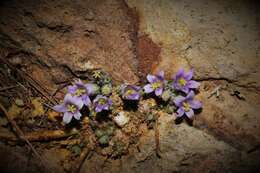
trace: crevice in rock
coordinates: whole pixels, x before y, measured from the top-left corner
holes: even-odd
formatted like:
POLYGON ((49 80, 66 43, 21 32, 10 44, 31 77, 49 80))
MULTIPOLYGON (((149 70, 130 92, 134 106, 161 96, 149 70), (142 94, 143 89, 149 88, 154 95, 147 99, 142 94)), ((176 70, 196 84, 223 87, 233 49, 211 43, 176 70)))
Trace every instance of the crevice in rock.
MULTIPOLYGON (((37 58, 37 56, 30 52, 23 50, 15 50, 17 49, 10 51, 5 58, 9 60, 15 57, 20 56, 24 56, 25 60, 26 58, 28 63, 29 62, 32 64, 36 64, 45 68, 49 69, 50 67, 49 65, 44 62, 39 59, 41 58, 37 58)), ((25 62, 22 62, 22 64, 25 64, 25 62)))
POLYGON ((8 47, 17 48, 21 48, 22 46, 21 44, 15 41, 8 35, 4 33, 3 32, 0 28, 0 41, 1 39, 0 44, 1 46, 6 48, 8 47))
POLYGON ((67 25, 60 23, 46 24, 42 22, 36 22, 37 26, 40 28, 46 28, 52 31, 58 32, 61 33, 66 33, 72 31, 73 27, 71 25, 67 25))
POLYGON ((195 128, 199 130, 201 130, 205 132, 215 138, 216 140, 221 141, 227 144, 233 148, 239 151, 241 150, 246 151, 247 151, 243 145, 238 142, 233 142, 237 140, 236 139, 232 139, 231 135, 227 135, 213 128, 208 126, 208 125, 205 124, 207 123, 203 123, 203 125, 197 125, 199 124, 192 126, 195 128))
POLYGON ((70 67, 65 64, 62 64, 58 66, 62 68, 66 70, 65 71, 69 72, 70 74, 76 78, 82 78, 82 76, 73 71, 70 67))
POLYGON ((248 154, 258 151, 260 148, 260 144, 256 145, 256 146, 252 148, 247 151, 248 154))
POLYGON ((246 84, 241 84, 237 82, 240 82, 236 80, 232 80, 228 78, 224 77, 196 77, 193 79, 200 82, 207 81, 226 81, 228 83, 235 85, 235 86, 247 89, 253 90, 257 92, 260 92, 260 87, 254 85, 248 84, 250 83, 246 84))

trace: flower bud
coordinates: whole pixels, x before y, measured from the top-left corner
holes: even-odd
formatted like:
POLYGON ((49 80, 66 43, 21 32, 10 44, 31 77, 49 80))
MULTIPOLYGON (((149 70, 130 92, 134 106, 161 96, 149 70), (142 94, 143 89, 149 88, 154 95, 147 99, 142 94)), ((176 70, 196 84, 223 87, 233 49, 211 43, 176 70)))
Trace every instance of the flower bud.
POLYGON ((107 145, 109 142, 109 136, 108 135, 104 135, 98 139, 98 142, 102 145, 107 145))
POLYGON ((112 86, 108 84, 104 85, 101 89, 101 91, 103 95, 107 95, 111 94, 112 90, 112 86))
POLYGON ((100 88, 97 84, 93 84, 93 91, 94 89, 93 94, 97 95, 98 93, 99 95, 100 89, 100 88))
POLYGON ((169 90, 167 90, 163 92, 162 97, 163 101, 168 101, 170 99, 171 95, 171 91, 169 90))
POLYGON ((99 138, 101 138, 104 134, 104 132, 102 130, 98 129, 96 130, 95 131, 95 135, 99 138))

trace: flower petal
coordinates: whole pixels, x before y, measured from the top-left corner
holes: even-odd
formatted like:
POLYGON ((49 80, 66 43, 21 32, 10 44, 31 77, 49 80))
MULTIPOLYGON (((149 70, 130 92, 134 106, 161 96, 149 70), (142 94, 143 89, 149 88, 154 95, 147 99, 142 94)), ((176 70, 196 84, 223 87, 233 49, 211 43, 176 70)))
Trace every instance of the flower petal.
POLYGON ((141 95, 137 92, 133 94, 132 94, 127 97, 128 100, 139 100, 140 96, 141 95))
POLYGON ((181 107, 182 105, 182 103, 185 99, 185 97, 181 96, 177 96, 174 100, 174 102, 177 107, 181 107))
POLYGON ((102 111, 103 107, 101 105, 97 105, 95 109, 95 113, 96 112, 98 113, 102 111))
POLYGON ((157 88, 155 91, 155 95, 158 96, 162 95, 163 89, 164 88, 157 88))
POLYGON ((107 102, 109 106, 111 106, 113 102, 112 102, 111 98, 110 100, 109 98, 107 102))
POLYGON ((69 101, 76 106, 78 106, 76 107, 80 110, 83 106, 84 104, 81 98, 80 97, 72 96, 69 101))
POLYGON ((182 91, 187 94, 188 92, 189 94, 189 89, 186 85, 185 87, 181 88, 181 92, 182 91))
POLYGON ((181 87, 179 85, 177 80, 173 82, 173 88, 177 90, 181 90, 181 87))
POLYGON ((84 105, 88 106, 91 105, 91 101, 88 95, 84 95, 82 98, 82 100, 84 104, 84 105))
POLYGON ((153 75, 148 74, 147 76, 147 80, 151 83, 153 83, 157 81, 157 77, 153 75))
POLYGON ((182 68, 180 68, 176 74, 175 78, 177 81, 177 78, 179 78, 184 75, 184 69, 182 68))
POLYGON ((194 89, 199 87, 200 85, 200 83, 193 80, 192 80, 188 82, 187 85, 189 88, 194 88, 194 89))
POLYGON ((138 91, 142 88, 140 86, 132 85, 132 88, 136 91, 138 91))
POLYGON ((82 80, 79 79, 75 81, 75 83, 76 85, 81 87, 84 86, 84 82, 83 84, 82 80))
POLYGON ((104 98, 106 99, 107 98, 101 95, 97 95, 93 101, 94 102, 98 102, 99 99, 104 98))
POLYGON ((193 99, 195 95, 194 91, 190 91, 186 97, 186 100, 193 100, 193 99))
POLYGON ((140 94, 138 93, 134 93, 136 94, 132 94, 134 95, 132 96, 134 100, 139 100, 140 98, 140 94))
POLYGON ((85 88, 86 88, 88 96, 89 95, 93 95, 94 93, 94 88, 93 84, 85 84, 85 88))
POLYGON ((200 109, 202 107, 202 103, 201 102, 196 100, 191 100, 193 101, 189 101, 189 104, 191 108, 196 109, 200 109))
POLYGON ((63 116, 63 122, 66 124, 68 124, 71 120, 73 116, 74 115, 68 112, 65 112, 63 116))
POLYGON ((185 113, 189 119, 192 119, 193 115, 194 117, 194 112, 191 108, 188 112, 185 112, 185 113))
POLYGON ((70 101, 72 97, 73 96, 69 93, 65 95, 64 102, 65 106, 67 103, 70 103, 70 101))
POLYGON ((109 110, 109 105, 107 104, 103 106, 104 111, 105 110, 109 110))
POLYGON ((193 71, 192 68, 189 72, 184 75, 184 77, 187 81, 191 80, 191 79, 193 75, 193 71))
POLYGON ((148 84, 144 86, 144 91, 145 93, 149 93, 153 92, 153 89, 151 84, 148 84))
POLYGON ((57 105, 54 106, 53 109, 54 110, 58 112, 66 112, 67 110, 67 109, 64 103, 63 104, 57 105))
POLYGON ((68 93, 71 93, 72 94, 76 92, 77 88, 77 86, 75 85, 70 85, 72 86, 68 86, 68 93))
POLYGON ((83 115, 79 112, 81 111, 78 111, 73 114, 73 115, 75 119, 80 120, 80 117, 83 115))
POLYGON ((82 109, 82 108, 84 105, 83 101, 81 99, 77 99, 75 103, 79 110, 82 109))
POLYGON ((179 108, 177 111, 177 112, 176 116, 179 117, 183 116, 184 115, 184 111, 183 108, 179 108))
POLYGON ((157 76, 161 79, 159 80, 164 80, 164 71, 160 71, 157 76))

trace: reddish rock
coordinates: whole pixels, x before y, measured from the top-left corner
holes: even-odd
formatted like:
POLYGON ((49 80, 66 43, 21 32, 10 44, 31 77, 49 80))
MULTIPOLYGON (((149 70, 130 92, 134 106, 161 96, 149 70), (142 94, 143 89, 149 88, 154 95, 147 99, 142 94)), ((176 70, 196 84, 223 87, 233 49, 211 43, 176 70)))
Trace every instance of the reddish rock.
POLYGON ((152 69, 156 67, 158 64, 160 60, 160 47, 157 45, 146 35, 147 36, 140 36, 138 39, 138 46, 137 50, 138 56, 139 66, 139 70, 141 74, 141 76, 145 76, 149 73, 151 73, 152 69))
MULTIPOLYGON (((73 75, 82 74, 94 68, 101 68, 111 74, 116 81, 126 81, 130 83, 134 83, 138 81, 137 72, 137 60, 135 52, 136 29, 135 16, 122 0, 91 1, 79 1, 75 2, 67 1, 32 1, 22 1, 2 2, 0 9, 0 30, 1 36, 5 39, 1 39, 1 47, 10 48, 21 50, 32 56, 25 56, 25 60, 20 64, 23 65, 26 63, 33 64, 37 63, 41 69, 46 71, 46 77, 55 71, 55 75, 63 76, 69 72, 68 79, 73 75)), ((41 81, 50 80, 51 83, 60 82, 56 79, 52 80, 43 76, 37 79, 41 81)))

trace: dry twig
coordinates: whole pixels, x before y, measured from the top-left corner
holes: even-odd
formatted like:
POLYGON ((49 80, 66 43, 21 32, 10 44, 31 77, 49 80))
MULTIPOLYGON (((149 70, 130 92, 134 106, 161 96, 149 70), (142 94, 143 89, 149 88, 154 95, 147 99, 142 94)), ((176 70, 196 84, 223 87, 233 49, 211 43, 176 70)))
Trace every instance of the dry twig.
POLYGON ((77 162, 78 164, 76 166, 75 171, 74 169, 73 173, 79 173, 82 166, 85 160, 93 149, 90 148, 86 146, 81 153, 77 162))
POLYGON ((49 100, 52 104, 57 104, 58 102, 55 98, 50 95, 52 94, 49 94, 47 90, 43 87, 43 85, 38 82, 38 81, 34 79, 27 73, 14 67, 13 65, 6 60, 4 58, 0 57, 0 60, 8 66, 11 70, 15 71, 24 79, 37 91, 43 96, 49 100))
POLYGON ((160 139, 158 138, 160 138, 159 134, 158 123, 158 119, 157 117, 155 124, 155 136, 156 150, 156 154, 158 158, 161 158, 160 149, 160 139))
MULTIPOLYGON (((64 138, 77 134, 77 132, 73 132, 67 133, 62 130, 49 130, 45 131, 41 131, 31 132, 24 134, 25 138, 29 141, 31 142, 40 141, 47 141, 56 140, 64 138)), ((0 139, 11 141, 17 141, 19 140, 15 135, 6 133, 1 133, 0 131, 0 139)))
POLYGON ((18 85, 13 85, 15 86, 11 86, 0 88, 0 92, 11 89, 18 87, 18 85))
POLYGON ((214 89, 212 92, 211 91, 208 97, 209 98, 210 98, 214 95, 216 95, 217 99, 219 96, 220 91, 222 88, 222 86, 220 85, 215 88, 214 89))
POLYGON ((17 125, 16 123, 8 113, 2 104, 0 102, 0 108, 4 113, 8 121, 11 125, 16 134, 19 138, 20 139, 26 143, 27 143, 27 144, 31 149, 36 156, 41 160, 41 163, 43 163, 43 161, 41 157, 34 147, 33 146, 29 141, 21 130, 17 125))

